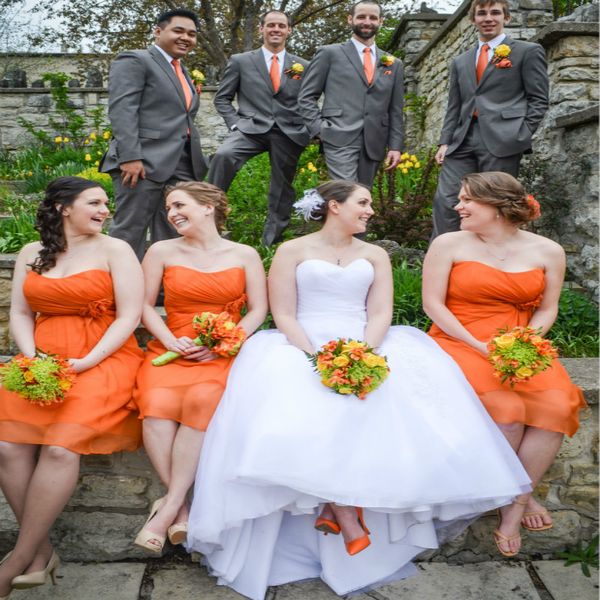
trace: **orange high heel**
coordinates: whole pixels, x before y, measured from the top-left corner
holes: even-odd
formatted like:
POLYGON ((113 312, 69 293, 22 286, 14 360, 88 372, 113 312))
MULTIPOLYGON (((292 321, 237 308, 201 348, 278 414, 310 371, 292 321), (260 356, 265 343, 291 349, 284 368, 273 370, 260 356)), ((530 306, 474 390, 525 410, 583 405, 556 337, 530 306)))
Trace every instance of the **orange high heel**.
POLYGON ((336 535, 340 534, 341 530, 339 524, 335 521, 327 519, 323 517, 318 517, 314 524, 314 528, 322 532, 326 535, 329 533, 336 535))
POLYGON ((364 520, 363 513, 363 509, 359 507, 356 507, 357 517, 359 523, 361 527, 365 533, 365 535, 345 543, 346 549, 349 555, 354 555, 362 551, 368 547, 371 543, 369 537, 370 532, 366 526, 364 520))

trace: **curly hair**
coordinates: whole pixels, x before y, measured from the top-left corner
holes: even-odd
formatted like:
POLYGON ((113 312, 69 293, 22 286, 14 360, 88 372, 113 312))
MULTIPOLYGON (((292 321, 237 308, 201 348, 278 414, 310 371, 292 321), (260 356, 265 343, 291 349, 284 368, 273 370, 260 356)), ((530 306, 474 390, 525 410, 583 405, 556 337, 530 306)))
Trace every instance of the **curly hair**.
POLYGON ((369 191, 368 187, 357 182, 342 180, 332 180, 317 186, 316 190, 324 201, 319 207, 312 210, 310 220, 320 220, 325 221, 329 210, 329 201, 334 200, 339 203, 344 203, 353 192, 358 188, 363 188, 369 191))
POLYGON ((40 274, 51 269, 56 265, 57 255, 67 250, 67 243, 65 238, 62 211, 64 207, 70 206, 84 190, 101 187, 100 183, 74 176, 58 177, 48 184, 45 191, 45 195, 38 208, 35 227, 39 233, 42 247, 37 258, 29 265, 33 271, 40 274))
POLYGON ((165 199, 174 191, 183 191, 198 204, 212 206, 214 210, 215 225, 220 233, 224 230, 227 216, 231 211, 226 194, 218 187, 206 182, 187 181, 179 182, 172 186, 168 186, 165 190, 165 199))
POLYGON ((486 172, 469 174, 463 177, 461 183, 472 200, 492 206, 497 209, 499 214, 509 222, 516 225, 521 225, 538 217, 539 213, 529 200, 523 185, 511 175, 503 172, 490 171, 486 172))

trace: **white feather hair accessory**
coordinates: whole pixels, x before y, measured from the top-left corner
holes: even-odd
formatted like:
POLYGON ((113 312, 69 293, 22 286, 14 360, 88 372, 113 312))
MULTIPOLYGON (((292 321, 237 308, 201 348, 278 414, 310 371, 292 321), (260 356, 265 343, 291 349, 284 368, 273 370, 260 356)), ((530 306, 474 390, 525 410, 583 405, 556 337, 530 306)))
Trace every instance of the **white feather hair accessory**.
POLYGON ((324 198, 318 193, 316 189, 312 188, 304 191, 304 196, 293 204, 296 214, 301 215, 306 222, 312 219, 317 220, 322 219, 322 216, 317 217, 313 215, 313 211, 318 209, 324 204, 324 198))

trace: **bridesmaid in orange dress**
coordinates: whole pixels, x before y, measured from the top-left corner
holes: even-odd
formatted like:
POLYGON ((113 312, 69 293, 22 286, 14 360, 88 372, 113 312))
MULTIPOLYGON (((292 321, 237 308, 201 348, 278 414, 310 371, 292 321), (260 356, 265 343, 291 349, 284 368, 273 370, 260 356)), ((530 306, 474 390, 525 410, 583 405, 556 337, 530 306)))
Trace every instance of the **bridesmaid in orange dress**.
POLYGON ((134 253, 126 243, 102 234, 102 226, 109 213, 106 194, 97 183, 76 177, 62 177, 49 184, 37 215, 37 227, 42 240, 25 246, 16 260, 13 282, 10 315, 11 332, 22 354, 31 357, 39 350, 68 358, 78 376, 62 402, 43 406, 31 403, 14 393, 0 389, 0 486, 20 525, 16 545, 0 566, 0 597, 7 598, 12 588, 26 588, 44 584, 50 574, 53 578, 59 560, 49 540, 49 530, 69 499, 77 482, 81 454, 107 454, 124 450, 135 450, 140 444, 141 430, 136 414, 130 410, 135 377, 143 357, 132 334, 140 319, 143 295, 143 274, 134 253))
POLYGON ((226 196, 219 188, 208 183, 182 182, 167 190, 166 203, 169 221, 182 237, 156 243, 148 251, 143 262, 146 287, 142 321, 156 339, 148 344, 147 356, 138 374, 136 400, 143 423, 144 447, 168 493, 154 503, 147 522, 136 538, 135 544, 159 555, 168 536, 172 544, 185 543, 189 508, 187 494, 194 480, 205 431, 222 395, 233 359, 215 356, 205 347, 196 346, 192 340, 195 336, 192 326, 193 315, 203 312, 229 312, 249 336, 265 319, 267 308, 266 278, 260 257, 253 248, 224 239, 220 235, 229 209, 226 196), (157 368, 150 362, 167 350, 178 352, 183 356, 168 364, 157 368), (162 283, 164 287, 167 318, 166 324, 153 308, 162 283), (242 319, 240 312, 245 305, 247 309, 242 319))
MULTIPOLYGON (((581 390, 573 384, 559 361, 555 360, 551 368, 512 388, 494 376, 492 366, 488 361, 486 344, 499 330, 528 325, 545 335, 555 321, 565 269, 565 253, 558 244, 544 237, 519 229, 522 224, 539 217, 539 205, 512 176, 497 171, 470 175, 464 177, 456 208, 461 218, 461 231, 439 236, 431 245, 423 265, 423 307, 434 323, 429 334, 456 360, 488 411, 515 450, 535 487, 554 460, 565 434, 572 436, 578 429, 578 412, 585 404, 581 390)), ((515 556, 521 547, 520 524, 532 532, 552 528, 552 515, 529 494, 517 498, 514 503, 501 509, 501 521, 494 535, 499 551, 506 556, 515 556)))

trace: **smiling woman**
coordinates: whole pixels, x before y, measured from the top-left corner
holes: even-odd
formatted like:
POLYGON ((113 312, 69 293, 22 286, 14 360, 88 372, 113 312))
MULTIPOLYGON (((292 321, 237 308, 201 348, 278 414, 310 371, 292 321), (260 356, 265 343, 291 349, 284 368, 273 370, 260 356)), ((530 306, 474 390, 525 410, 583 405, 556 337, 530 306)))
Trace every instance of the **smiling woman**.
POLYGON ((220 235, 229 209, 224 191, 208 183, 188 182, 178 184, 166 191, 167 217, 181 237, 156 243, 148 251, 143 263, 146 287, 142 321, 155 338, 148 346, 147 356, 139 372, 135 399, 143 422, 145 448, 157 473, 167 489, 167 494, 155 502, 147 522, 136 538, 135 544, 152 553, 160 553, 167 537, 174 544, 185 543, 189 508, 187 493, 192 483, 205 432, 222 395, 233 358, 213 354, 208 347, 196 345, 193 323, 196 313, 225 313, 249 335, 263 322, 267 309, 265 274, 258 253, 250 247, 223 239, 220 235), (161 284, 165 291, 166 324, 156 312, 154 306, 161 284), (181 357, 163 366, 154 366, 152 361, 166 351, 177 353, 181 357), (241 311, 245 304, 248 308, 242 319, 241 311))
POLYGON ((139 321, 143 289, 142 272, 133 252, 126 243, 101 234, 102 226, 109 213, 106 194, 98 183, 76 177, 63 177, 50 182, 38 210, 37 224, 41 240, 24 247, 16 261, 12 290, 10 317, 11 332, 22 354, 30 358, 39 353, 56 355, 66 361, 76 375, 74 384, 66 393, 62 402, 41 406, 5 389, 0 390, 0 486, 21 526, 15 549, 0 563, 0 597, 5 598, 12 588, 26 588, 44 584, 60 563, 48 537, 49 529, 69 499, 77 482, 80 454, 108 454, 124 450, 136 450, 140 441, 140 429, 135 415, 128 407, 131 401, 136 372, 142 360, 142 354, 132 334, 139 321))

